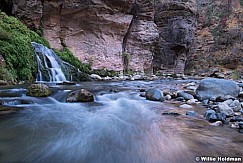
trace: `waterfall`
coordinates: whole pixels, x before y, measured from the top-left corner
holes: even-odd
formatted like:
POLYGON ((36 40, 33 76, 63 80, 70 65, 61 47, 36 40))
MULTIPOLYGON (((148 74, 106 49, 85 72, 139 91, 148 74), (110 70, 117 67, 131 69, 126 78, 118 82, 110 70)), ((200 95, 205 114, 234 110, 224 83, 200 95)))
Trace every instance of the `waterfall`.
POLYGON ((38 70, 37 74, 36 81, 44 81, 55 82, 66 81, 66 78, 63 71, 65 70, 65 68, 63 64, 63 61, 56 55, 54 51, 46 47, 41 44, 35 43, 37 42, 33 42, 31 43, 35 51, 36 57, 37 55, 38 70))

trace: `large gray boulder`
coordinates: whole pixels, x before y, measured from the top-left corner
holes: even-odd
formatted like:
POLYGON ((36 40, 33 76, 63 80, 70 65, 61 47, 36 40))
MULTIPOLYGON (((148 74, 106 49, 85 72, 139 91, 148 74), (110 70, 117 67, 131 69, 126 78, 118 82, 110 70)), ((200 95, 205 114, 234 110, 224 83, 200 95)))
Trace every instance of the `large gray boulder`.
POLYGON ((196 94, 199 100, 214 99, 215 99, 220 96, 223 96, 230 95, 234 97, 237 97, 240 91, 240 87, 233 81, 229 80, 212 78, 208 78, 201 80, 197 89, 196 90, 196 94))
POLYGON ((164 99, 163 92, 161 90, 157 89, 148 89, 150 90, 146 91, 145 95, 146 99, 153 101, 164 101, 164 99))

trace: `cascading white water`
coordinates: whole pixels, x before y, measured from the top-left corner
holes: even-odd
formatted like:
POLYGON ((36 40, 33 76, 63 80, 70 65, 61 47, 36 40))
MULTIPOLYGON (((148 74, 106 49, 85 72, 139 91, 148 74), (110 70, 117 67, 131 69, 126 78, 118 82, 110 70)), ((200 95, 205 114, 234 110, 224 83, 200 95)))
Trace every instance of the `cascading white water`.
POLYGON ((41 44, 35 43, 37 42, 33 42, 31 43, 35 51, 37 57, 38 67, 38 71, 36 81, 44 81, 55 82, 66 81, 66 78, 62 70, 62 61, 54 52, 54 51, 46 47, 41 44))
POLYGON ((36 104, 25 106, 29 108, 22 112, 20 116, 14 119, 8 119, 0 124, 1 132, 5 134, 0 134, 0 155, 0 162, 30 162, 41 163, 45 162, 58 163, 124 163, 134 163, 149 162, 153 163, 174 162, 187 162, 188 152, 186 147, 173 135, 167 136, 168 132, 162 132, 159 125, 163 121, 156 113, 146 108, 152 103, 148 103, 137 95, 120 92, 122 93, 101 95, 96 97, 96 103, 99 105, 90 106, 85 104, 73 103, 61 103, 51 98, 46 98, 44 103, 41 99, 34 99, 36 104), (7 141, 6 138, 11 135, 11 141, 7 141), (6 125, 11 121, 10 125, 6 125))

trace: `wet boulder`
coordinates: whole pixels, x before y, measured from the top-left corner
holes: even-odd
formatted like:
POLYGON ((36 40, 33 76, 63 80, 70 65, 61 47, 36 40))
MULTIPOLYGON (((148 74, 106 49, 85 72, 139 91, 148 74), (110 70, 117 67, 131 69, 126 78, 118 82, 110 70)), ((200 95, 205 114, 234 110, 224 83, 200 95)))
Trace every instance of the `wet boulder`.
POLYGON ((46 97, 50 95, 51 94, 51 90, 50 89, 47 85, 43 84, 31 84, 27 89, 26 95, 28 96, 41 97, 46 97))
POLYGON ((78 90, 70 92, 67 97, 66 101, 69 102, 93 102, 94 100, 94 95, 90 92, 85 89, 80 89, 82 90, 78 90))
POLYGON ((89 77, 94 80, 102 80, 102 77, 97 74, 91 74, 89 77))
POLYGON ((214 99, 215 99, 220 96, 224 96, 229 95, 235 97, 237 97, 240 91, 240 88, 234 81, 222 79, 208 78, 201 80, 197 89, 196 90, 196 94, 199 100, 214 99))
POLYGON ((238 112, 242 109, 241 104, 239 101, 240 100, 235 100, 231 103, 230 107, 232 107, 232 109, 236 112, 238 112))
POLYGON ((146 99, 153 101, 164 101, 164 99, 163 92, 161 90, 157 89, 148 89, 150 90, 146 91, 145 95, 146 99))
POLYGON ((234 115, 234 111, 230 108, 232 107, 230 107, 225 103, 224 102, 219 104, 218 103, 217 112, 222 113, 224 113, 227 117, 232 116, 234 115))
POLYGON ((190 94, 183 91, 179 91, 178 93, 177 91, 177 96, 180 97, 182 97, 186 100, 194 99, 194 97, 190 94))
POLYGON ((223 113, 217 113, 213 110, 207 110, 204 116, 208 121, 212 123, 213 122, 221 121, 221 122, 225 123, 226 119, 226 115, 223 113))

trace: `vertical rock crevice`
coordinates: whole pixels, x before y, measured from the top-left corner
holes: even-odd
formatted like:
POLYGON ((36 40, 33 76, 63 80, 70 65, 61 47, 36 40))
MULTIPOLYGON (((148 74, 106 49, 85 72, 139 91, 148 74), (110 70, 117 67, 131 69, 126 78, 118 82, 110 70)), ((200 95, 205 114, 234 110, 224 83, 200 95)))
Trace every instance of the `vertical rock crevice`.
POLYGON ((130 13, 134 16, 133 17, 131 21, 124 37, 122 43, 122 52, 123 68, 124 68, 123 73, 129 73, 129 72, 130 56, 131 58, 130 54, 126 48, 128 37, 130 35, 133 24, 134 26, 134 21, 136 17, 136 0, 135 1, 132 8, 130 13))
POLYGON ((124 56, 127 56, 128 53, 130 62, 128 63, 129 71, 133 73, 152 73, 152 63, 154 51, 155 44, 157 43, 158 33, 157 27, 155 23, 154 22, 154 0, 136 0, 133 6, 132 14, 134 15, 133 20, 128 32, 125 38, 125 49, 124 51, 126 52, 124 56))

